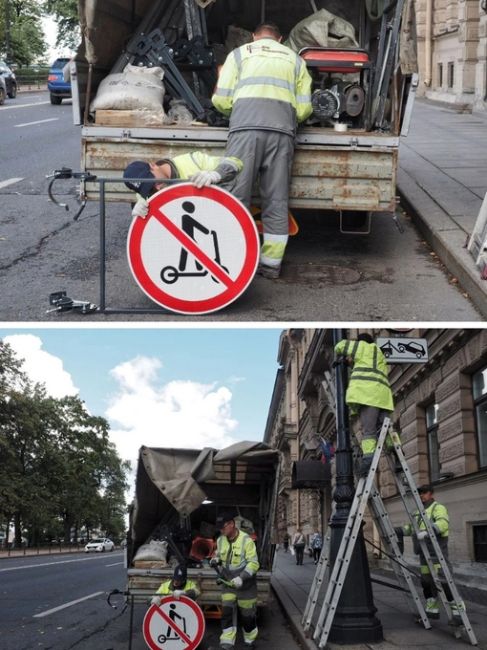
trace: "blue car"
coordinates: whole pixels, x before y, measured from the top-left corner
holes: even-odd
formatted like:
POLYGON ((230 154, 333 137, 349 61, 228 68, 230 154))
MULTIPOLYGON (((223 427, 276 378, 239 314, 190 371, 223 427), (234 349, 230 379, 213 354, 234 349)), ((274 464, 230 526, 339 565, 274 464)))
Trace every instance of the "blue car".
POLYGON ((61 104, 63 98, 71 98, 71 85, 70 81, 65 81, 63 75, 63 69, 70 59, 61 57, 56 59, 50 68, 48 76, 48 89, 50 93, 50 98, 51 104, 57 105, 61 104))

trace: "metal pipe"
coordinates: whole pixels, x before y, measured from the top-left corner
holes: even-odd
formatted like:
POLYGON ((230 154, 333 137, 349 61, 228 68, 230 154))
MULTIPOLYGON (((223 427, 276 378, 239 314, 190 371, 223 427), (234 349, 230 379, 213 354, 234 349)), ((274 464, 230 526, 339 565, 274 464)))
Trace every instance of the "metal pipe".
POLYGON ((432 29, 433 7, 433 0, 426 0, 426 14, 425 37, 425 77, 424 82, 425 86, 430 87, 432 80, 432 29))

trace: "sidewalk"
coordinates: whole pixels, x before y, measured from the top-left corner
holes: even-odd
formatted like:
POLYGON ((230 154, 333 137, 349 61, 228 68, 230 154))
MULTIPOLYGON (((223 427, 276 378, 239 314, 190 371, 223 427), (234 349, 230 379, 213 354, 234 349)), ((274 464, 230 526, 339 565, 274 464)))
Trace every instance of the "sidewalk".
MULTIPOLYGON (((337 649, 346 647, 352 650, 363 650, 372 648, 378 650, 394 650, 420 647, 424 650, 459 650, 470 646, 468 639, 455 639, 452 629, 447 624, 446 616, 442 612, 442 620, 432 622, 432 629, 426 631, 423 626, 415 622, 405 594, 394 589, 373 583, 374 603, 378 610, 377 615, 382 624, 384 641, 376 644, 339 645, 331 643, 327 644, 327 648, 337 649)), ((317 646, 312 640, 305 637, 302 629, 301 620, 316 567, 311 559, 305 556, 303 566, 296 566, 294 556, 281 550, 276 553, 273 572, 272 585, 277 597, 284 609, 290 624, 304 648, 308 650, 316 650, 317 646)), ((487 606, 466 601, 469 618, 478 642, 478 648, 487 650, 487 606)), ((392 582, 393 578, 386 578, 392 582)))
POLYGON ((471 233, 487 190, 487 113, 466 114, 423 100, 416 100, 409 135, 401 140, 397 186, 403 204, 430 245, 453 276, 457 278, 462 288, 467 291, 478 309, 487 317, 487 281, 480 279, 480 273, 465 245, 467 237, 471 233))

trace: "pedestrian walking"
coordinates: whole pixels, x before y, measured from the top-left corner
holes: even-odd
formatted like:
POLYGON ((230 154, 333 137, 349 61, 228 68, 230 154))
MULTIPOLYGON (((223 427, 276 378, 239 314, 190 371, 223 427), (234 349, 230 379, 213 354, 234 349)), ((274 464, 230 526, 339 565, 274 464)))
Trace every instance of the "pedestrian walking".
POLYGON ((303 563, 305 544, 305 538, 303 534, 299 528, 298 528, 293 538, 293 547, 295 552, 296 558, 296 565, 302 565, 303 563))
POLYGON ((384 356, 379 347, 375 344, 371 335, 367 333, 358 334, 357 340, 340 340, 335 347, 336 356, 343 357, 352 366, 352 370, 346 394, 346 402, 350 409, 352 414, 359 414, 362 430, 362 437, 361 446, 363 455, 360 468, 360 476, 366 476, 370 469, 373 457, 377 444, 377 439, 385 417, 393 411, 394 407, 392 392, 389 384, 387 364, 384 356))
POLYGON ((153 194, 166 186, 165 181, 174 179, 189 180, 198 188, 206 187, 212 184, 217 184, 231 191, 233 181, 243 166, 242 161, 237 158, 231 157, 212 156, 199 151, 179 155, 172 158, 162 159, 155 162, 147 162, 139 160, 131 162, 125 170, 123 175, 125 179, 146 179, 141 181, 126 180, 125 185, 137 193, 138 199, 132 211, 132 217, 145 217, 148 212, 148 206, 147 199, 153 194))
POLYGON ((314 534, 311 540, 311 548, 312 550, 314 563, 317 564, 319 560, 321 554, 322 546, 322 536, 317 530, 314 534))
MULTIPOLYGON (((394 529, 403 548, 403 536, 413 536, 413 550, 420 558, 421 583, 426 603, 425 611, 428 617, 434 619, 438 619, 440 615, 439 610, 438 591, 422 550, 419 541, 425 539, 428 553, 432 559, 434 570, 440 579, 446 597, 450 604, 452 615, 460 619, 461 612, 465 610, 464 602, 455 603, 451 591, 442 574, 441 566, 438 562, 438 558, 428 534, 426 526, 419 513, 414 514, 419 532, 415 535, 411 522, 394 529)), ((434 489, 432 485, 426 484, 417 488, 425 513, 431 524, 441 551, 448 564, 449 516, 446 507, 435 500, 434 495, 434 489)))
POLYGON ((242 160, 245 166, 234 184, 233 193, 246 207, 250 208, 252 190, 258 175, 260 180, 260 193, 262 213, 263 236, 258 273, 270 279, 278 278, 288 238, 288 203, 292 164, 294 155, 294 140, 298 122, 302 122, 312 113, 311 98, 312 81, 304 62, 294 51, 280 43, 282 38, 278 27, 272 23, 258 25, 253 34, 253 41, 234 50, 227 57, 221 71, 212 101, 217 110, 230 118, 226 154, 242 160))
POLYGON ((222 609, 220 645, 221 650, 233 650, 236 641, 237 629, 237 616, 239 614, 243 631, 244 645, 247 650, 254 648, 258 633, 256 616, 257 590, 256 574, 260 567, 254 542, 249 535, 236 527, 234 516, 230 513, 223 513, 217 517, 216 524, 217 528, 220 532, 217 542, 217 551, 209 563, 215 567, 221 566, 221 574, 226 583, 222 585, 222 609))
POLYGON ((289 544, 290 538, 289 534, 286 532, 284 535, 283 542, 284 552, 287 553, 289 548, 289 544))

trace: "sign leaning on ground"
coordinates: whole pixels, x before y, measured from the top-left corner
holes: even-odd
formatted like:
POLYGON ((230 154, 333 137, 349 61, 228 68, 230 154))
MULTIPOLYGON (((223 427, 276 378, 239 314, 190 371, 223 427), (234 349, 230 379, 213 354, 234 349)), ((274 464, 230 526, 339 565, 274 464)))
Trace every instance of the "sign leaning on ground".
POLYGON ((202 314, 214 312, 228 305, 239 297, 247 288, 255 274, 259 257, 259 238, 254 220, 245 207, 227 191, 213 186, 200 189, 189 183, 182 183, 159 191, 149 201, 149 211, 146 217, 137 217, 132 221, 127 242, 129 264, 133 275, 140 287, 153 301, 174 312, 188 314, 202 314))
POLYGON ((376 343, 383 353, 386 359, 390 363, 423 363, 428 361, 428 349, 426 339, 420 338, 398 337, 392 337, 388 338, 377 338, 376 343))
POLYGON ((143 633, 146 644, 152 650, 195 650, 203 638, 205 630, 205 620, 202 610, 196 602, 186 596, 182 596, 176 599, 172 596, 167 596, 161 600, 161 605, 151 605, 145 615, 143 623, 143 633))

